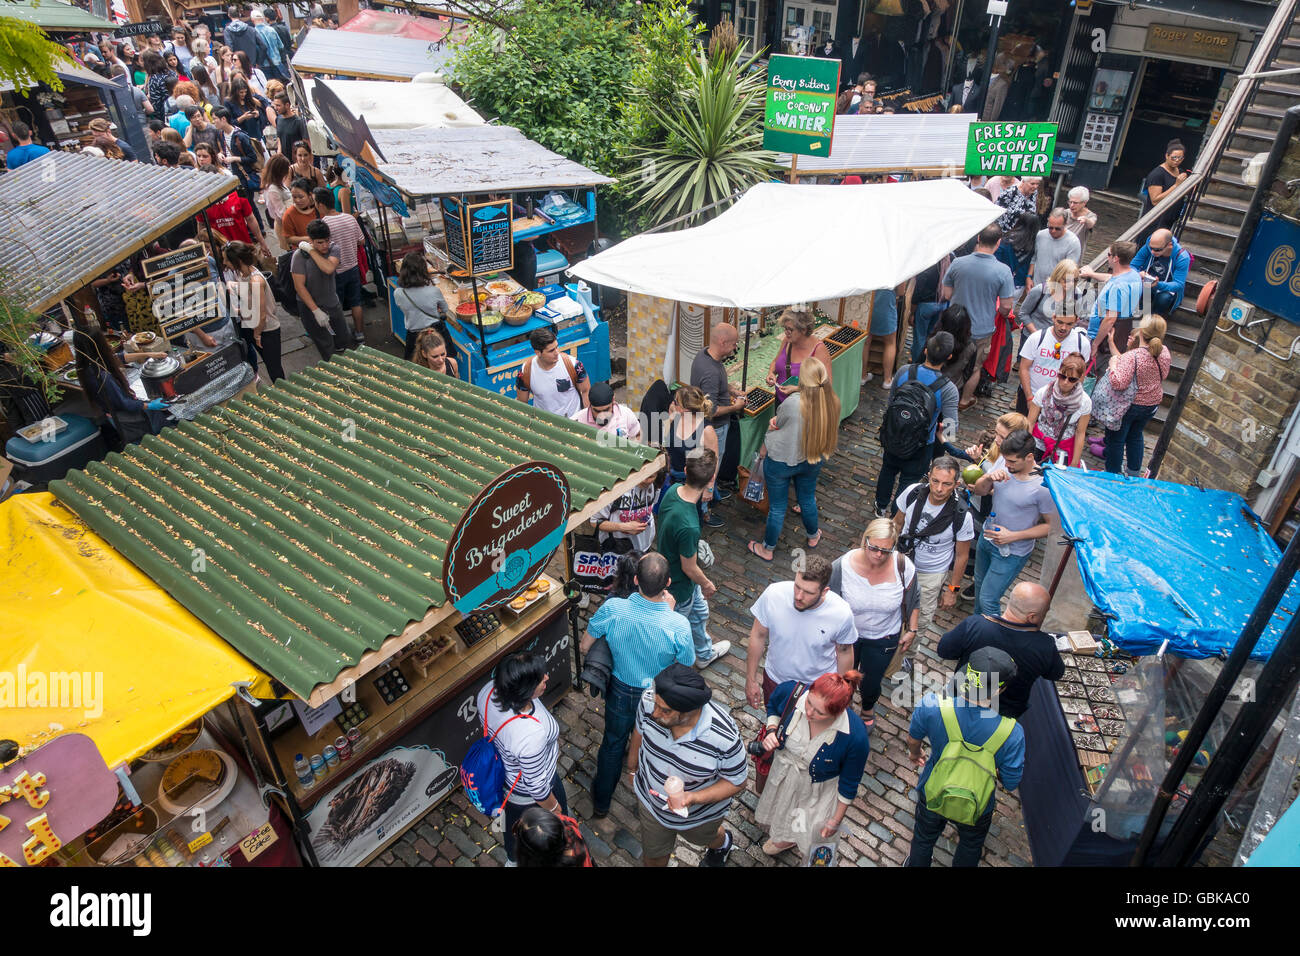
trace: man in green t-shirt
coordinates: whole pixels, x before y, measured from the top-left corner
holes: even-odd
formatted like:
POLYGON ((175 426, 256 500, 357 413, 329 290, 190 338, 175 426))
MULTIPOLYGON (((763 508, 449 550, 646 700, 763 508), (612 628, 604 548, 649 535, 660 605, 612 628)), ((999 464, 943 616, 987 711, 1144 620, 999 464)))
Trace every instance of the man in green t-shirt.
POLYGON ((686 455, 685 482, 671 485, 664 494, 657 517, 658 530, 657 549, 668 560, 670 580, 668 589, 676 603, 676 608, 690 623, 696 656, 696 666, 702 668, 728 653, 731 645, 729 641, 712 642, 706 631, 709 609, 707 601, 717 589, 699 566, 697 554, 701 533, 698 504, 703 493, 712 482, 716 464, 716 453, 709 449, 697 448, 686 455))

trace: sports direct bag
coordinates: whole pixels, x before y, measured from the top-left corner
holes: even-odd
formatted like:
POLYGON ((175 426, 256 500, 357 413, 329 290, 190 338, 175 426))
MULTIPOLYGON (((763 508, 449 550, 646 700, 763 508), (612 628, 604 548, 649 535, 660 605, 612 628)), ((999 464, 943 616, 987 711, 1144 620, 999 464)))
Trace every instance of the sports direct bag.
POLYGON ((918 365, 908 366, 908 380, 897 387, 886 409, 879 432, 881 447, 887 453, 898 458, 912 458, 931 441, 939 394, 947 380, 941 374, 928 386, 916 380, 918 365))
POLYGON ((484 718, 484 736, 472 744, 461 765, 460 774, 465 794, 478 811, 491 818, 500 814, 522 775, 518 773, 507 791, 505 785, 505 768, 494 743, 495 737, 512 721, 522 716, 517 714, 504 721, 494 734, 489 737, 485 713, 484 718))
POLYGON ((945 697, 940 699, 940 710, 948 740, 933 768, 924 788, 926 808, 959 825, 974 825, 986 810, 996 785, 996 753, 1015 728, 1015 720, 1004 716, 991 737, 980 747, 963 741, 952 698, 945 697))

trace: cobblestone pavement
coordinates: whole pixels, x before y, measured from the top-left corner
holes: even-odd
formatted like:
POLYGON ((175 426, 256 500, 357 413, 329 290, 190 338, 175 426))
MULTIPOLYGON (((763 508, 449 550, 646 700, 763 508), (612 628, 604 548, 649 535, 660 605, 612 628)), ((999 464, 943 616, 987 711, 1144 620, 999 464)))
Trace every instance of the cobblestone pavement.
MULTIPOLYGON (((710 630, 715 640, 732 640, 732 654, 702 672, 715 690, 715 701, 726 702, 747 739, 756 735, 762 713, 746 704, 744 693, 745 648, 752 619, 748 609, 767 584, 788 577, 790 549, 803 543, 802 526, 792 514, 787 520, 777 559, 770 566, 746 551, 746 541, 762 533, 761 516, 748 505, 733 498, 720 506, 729 524, 707 536, 717 556, 711 576, 719 590, 711 602, 710 630)), ((916 774, 906 756, 905 740, 910 710, 883 697, 878 706, 870 759, 860 792, 845 819, 849 834, 841 844, 840 866, 900 866, 908 852, 912 831, 916 774)), ((633 793, 621 782, 611 809, 612 833, 596 834, 586 822, 592 810, 590 791, 603 724, 603 703, 572 689, 553 710, 562 728, 560 765, 572 813, 578 818, 598 866, 638 866, 641 856, 633 793)), ((840 448, 820 476, 818 501, 824 540, 818 551, 833 559, 855 545, 871 512, 880 456, 876 434, 886 395, 876 380, 863 387, 862 404, 842 426, 840 448)), ((484 819, 458 790, 370 865, 496 866, 505 863, 504 850, 484 819)), ((995 817, 984 849, 983 866, 1028 866, 1032 864, 1017 794, 998 791, 995 817)), ((727 822, 735 840, 730 866, 799 865, 793 850, 773 860, 761 852, 765 836, 752 820, 757 798, 751 787, 734 800, 727 822)), ((1014 405, 1014 387, 1001 386, 962 417, 958 444, 968 444, 1001 413, 1014 405)), ((960 601, 956 609, 938 612, 935 627, 921 637, 917 670, 950 671, 933 653, 939 635, 969 614, 970 604, 960 601)), ((950 865, 954 834, 951 827, 936 849, 936 865, 950 865)), ((674 857, 677 865, 697 865, 699 852, 680 840, 674 857)), ((1021 578, 1038 581, 1043 557, 1040 546, 1021 578)), ((1088 467, 1101 467, 1094 458, 1088 467)))

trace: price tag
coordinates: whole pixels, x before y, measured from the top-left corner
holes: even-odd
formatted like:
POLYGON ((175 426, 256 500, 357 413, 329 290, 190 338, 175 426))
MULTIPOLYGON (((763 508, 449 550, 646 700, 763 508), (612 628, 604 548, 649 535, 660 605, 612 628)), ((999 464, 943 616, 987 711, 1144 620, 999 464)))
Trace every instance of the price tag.
POLYGON ((240 848, 247 861, 251 861, 276 842, 278 837, 271 823, 267 822, 240 842, 240 848))
POLYGON ((205 832, 188 843, 188 848, 191 853, 195 852, 199 849, 213 842, 213 838, 211 832, 205 832))

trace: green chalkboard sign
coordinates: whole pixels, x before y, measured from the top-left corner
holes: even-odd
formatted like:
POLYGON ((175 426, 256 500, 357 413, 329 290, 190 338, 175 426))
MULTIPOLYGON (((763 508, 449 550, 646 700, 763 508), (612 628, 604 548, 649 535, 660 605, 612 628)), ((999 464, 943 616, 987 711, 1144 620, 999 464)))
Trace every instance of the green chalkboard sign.
POLYGON ((827 156, 831 150, 839 79, 840 61, 835 59, 775 55, 770 58, 768 66, 763 145, 764 149, 800 155, 827 156))
POLYGON ((969 128, 965 168, 966 175, 998 175, 1051 176, 1057 129, 1056 123, 1010 123, 972 122, 969 128))

